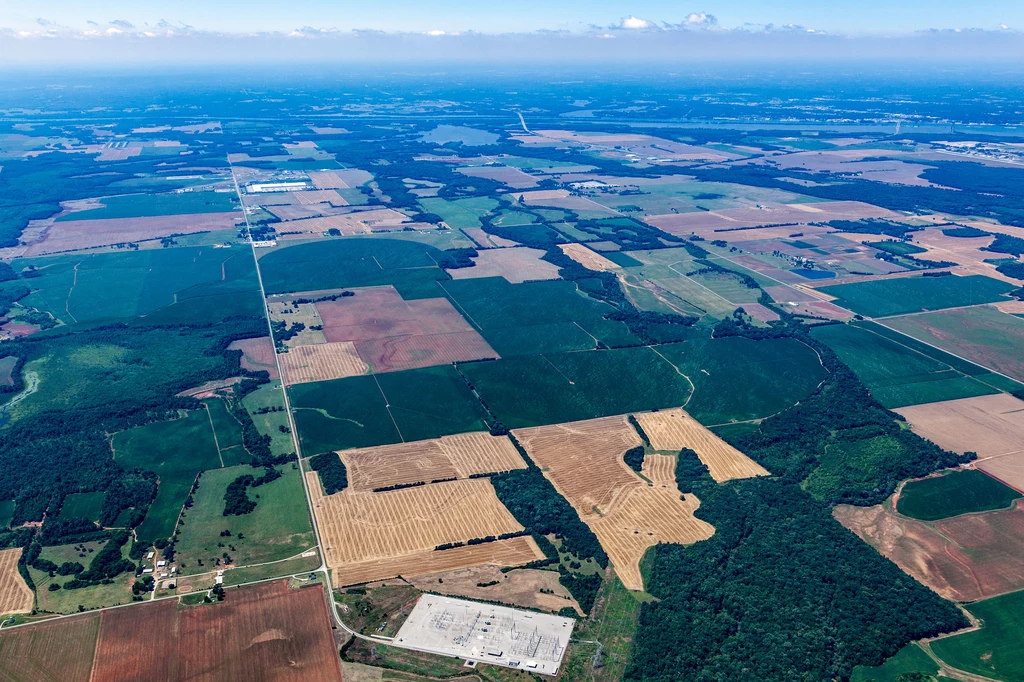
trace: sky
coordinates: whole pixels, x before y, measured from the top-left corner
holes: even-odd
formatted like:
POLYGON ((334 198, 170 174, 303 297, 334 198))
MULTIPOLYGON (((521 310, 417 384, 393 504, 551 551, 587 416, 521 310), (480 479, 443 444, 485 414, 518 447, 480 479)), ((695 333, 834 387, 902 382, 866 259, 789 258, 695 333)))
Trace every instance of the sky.
POLYGON ((688 60, 829 59, 1013 61, 1024 58, 1024 0, 692 0, 632 0, 519 0, 498 3, 485 0, 88 0, 0 0, 0 64, 170 63, 288 61, 579 61, 684 61, 688 60))
POLYGON ((21 31, 39 29, 38 19, 84 30, 90 21, 102 26, 114 21, 155 26, 160 20, 216 32, 248 32, 289 31, 302 27, 381 30, 392 32, 426 32, 430 31, 503 33, 542 30, 583 30, 590 26, 612 26, 630 17, 653 23, 681 23, 691 15, 712 15, 722 28, 737 28, 746 25, 794 25, 836 33, 855 34, 894 33, 933 29, 1024 27, 1024 3, 1014 0, 745 0, 709 1, 692 7, 675 0, 652 0, 628 2, 605 0, 517 0, 513 3, 469 0, 375 0, 371 1, 303 0, 284 2, 280 0, 89 0, 39 0, 29 3, 19 0, 0 0, 0 26, 21 31))

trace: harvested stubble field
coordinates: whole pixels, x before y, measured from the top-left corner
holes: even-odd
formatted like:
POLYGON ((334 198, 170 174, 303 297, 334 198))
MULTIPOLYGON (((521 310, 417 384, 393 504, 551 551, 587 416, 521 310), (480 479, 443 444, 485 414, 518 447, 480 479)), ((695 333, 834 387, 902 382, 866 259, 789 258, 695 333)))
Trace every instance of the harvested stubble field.
POLYGON ((0 679, 12 682, 89 682, 99 628, 100 614, 95 613, 82 616, 37 624, 30 627, 22 627, 0 633, 0 679))
POLYGON ((227 590, 224 602, 180 609, 176 599, 103 612, 92 682, 125 682, 157 680, 171 682, 187 680, 191 682, 230 680, 328 682, 341 682, 341 672, 322 586, 292 590, 286 580, 227 590))
POLYGON ((504 166, 477 166, 471 167, 458 168, 457 171, 470 177, 484 178, 503 183, 514 189, 527 189, 537 186, 538 179, 516 168, 504 166))
POLYGON ((242 219, 242 214, 231 212, 193 214, 59 221, 53 223, 43 231, 39 240, 29 245, 25 252, 26 256, 63 252, 129 242, 135 242, 162 238, 171 235, 234 229, 236 222, 242 219))
MULTIPOLYGON (((886 209, 856 201, 825 202, 782 204, 763 203, 753 207, 649 216, 645 220, 656 227, 677 236, 687 236, 694 233, 707 239, 729 239, 730 230, 783 223, 795 223, 824 222, 832 220, 856 220, 870 218, 898 218, 902 216, 886 209)), ((758 233, 744 231, 734 235, 737 239, 768 238, 758 233)), ((782 229, 792 232, 790 226, 782 229)), ((776 236, 789 236, 778 232, 776 236)))
POLYGON ((354 344, 347 342, 324 343, 296 346, 279 355, 279 359, 285 385, 322 381, 366 374, 369 372, 369 367, 359 356, 354 344))
POLYGON ((377 373, 405 370, 499 356, 446 298, 433 298, 406 300, 391 286, 360 289, 352 296, 317 303, 316 308, 323 325, 323 334, 328 342, 353 342, 359 357, 377 373))
POLYGON ((619 266, 607 258, 593 251, 582 244, 576 243, 558 245, 563 253, 584 267, 591 270, 598 271, 610 271, 617 270, 619 266))
POLYGON ((625 491, 642 483, 623 461, 624 451, 644 444, 625 416, 614 416, 589 420, 514 430, 513 434, 562 495, 582 514, 609 513, 625 491))
POLYGON ((619 577, 628 589, 640 591, 644 587, 639 565, 647 549, 661 542, 688 544, 709 538, 715 529, 692 515, 700 504, 695 496, 680 494, 674 478, 674 458, 655 455, 645 457, 643 473, 653 482, 649 485, 626 466, 622 456, 627 449, 641 445, 642 440, 624 415, 585 421, 515 430, 513 434, 559 492, 565 497, 594 532, 611 560, 619 577))
POLYGON ((680 408, 633 415, 649 438, 652 446, 655 450, 678 451, 685 447, 696 451, 702 462, 707 466, 712 477, 718 482, 722 482, 735 479, 769 475, 768 471, 735 448, 725 442, 694 419, 680 408))
POLYGON ((285 323, 290 327, 300 323, 306 327, 290 338, 284 341, 284 346, 288 348, 313 344, 322 344, 326 342, 325 334, 320 330, 314 328, 322 326, 323 322, 315 305, 311 303, 294 304, 277 300, 267 301, 267 310, 272 321, 285 323))
POLYGON ((833 513, 837 520, 898 565, 903 570, 944 597, 958 601, 974 601, 1024 588, 1024 503, 1018 501, 1012 509, 965 515, 929 523, 903 517, 879 505, 871 507, 837 506, 833 513))
POLYGON ((458 547, 442 551, 426 550, 404 555, 349 563, 332 569, 334 583, 339 586, 353 585, 395 577, 413 578, 425 574, 489 565, 500 567, 520 566, 544 558, 544 554, 529 535, 475 545, 458 547))
POLYGON ((437 227, 427 223, 414 223, 405 215, 392 209, 382 208, 362 211, 355 211, 346 214, 289 221, 286 232, 313 233, 318 234, 333 229, 337 230, 344 236, 367 234, 374 231, 399 229, 407 227, 418 229, 429 229, 437 227))
POLYGON ((229 350, 241 350, 243 354, 241 361, 242 368, 251 371, 267 371, 272 379, 278 379, 278 374, 273 343, 269 336, 259 337, 233 341, 228 347, 229 350))
POLYGON ((558 267, 541 259, 545 252, 538 249, 523 247, 490 249, 478 251, 479 255, 473 259, 476 265, 471 268, 460 268, 447 271, 454 280, 501 276, 511 283, 522 283, 528 281, 559 279, 558 267))
POLYGON ((28 613, 32 611, 35 596, 18 571, 17 564, 22 551, 19 547, 0 551, 0 614, 28 613))
POLYGON ((317 520, 324 539, 324 553, 328 566, 334 569, 369 560, 386 559, 431 550, 440 545, 522 531, 522 527, 500 502, 489 480, 481 479, 461 480, 417 486, 377 493, 347 490, 328 496, 323 495, 314 471, 306 474, 317 520))
POLYGON ((568 591, 559 581, 559 573, 550 570, 522 569, 504 572, 497 566, 490 564, 417 576, 408 581, 422 591, 446 595, 457 596, 556 612, 565 607, 573 608, 583 615, 576 602, 568 591))
POLYGON ((1024 401, 1004 393, 900 408, 895 411, 906 418, 915 432, 942 447, 960 453, 972 451, 979 455, 976 467, 1020 491, 1024 491, 1024 401))
POLYGON ((455 478, 464 479, 473 475, 526 468, 526 464, 507 436, 493 436, 485 432, 473 432, 428 440, 341 451, 339 455, 347 468, 350 487, 353 491, 362 491, 399 485, 455 478))
POLYGON ((357 169, 347 169, 334 171, 312 171, 307 174, 317 189, 347 189, 356 187, 370 181, 374 178, 369 172, 357 169))
POLYGON ((316 190, 297 192, 293 192, 294 197, 300 205, 313 205, 321 203, 329 203, 338 206, 345 206, 349 203, 334 189, 321 189, 316 190))

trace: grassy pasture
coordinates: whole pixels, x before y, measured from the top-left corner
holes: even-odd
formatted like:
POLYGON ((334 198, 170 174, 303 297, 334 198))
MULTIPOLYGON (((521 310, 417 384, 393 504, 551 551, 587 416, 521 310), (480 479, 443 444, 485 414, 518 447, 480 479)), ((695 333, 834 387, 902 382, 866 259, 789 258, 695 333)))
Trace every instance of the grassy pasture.
MULTIPOLYGON (((36 586, 36 605, 39 610, 63 614, 76 613, 80 604, 87 609, 107 607, 130 602, 132 598, 130 586, 135 574, 130 572, 115 576, 112 583, 91 585, 79 589, 50 591, 49 584, 55 582, 62 585, 74 577, 56 575, 53 579, 46 573, 29 567, 29 572, 36 586)), ((39 556, 58 565, 67 561, 80 563, 87 568, 95 555, 106 541, 96 543, 84 543, 86 548, 94 551, 82 553, 74 550, 75 545, 63 545, 43 548, 39 556)), ((131 543, 127 542, 122 548, 122 557, 127 559, 131 543)))
POLYGON ((942 639, 931 643, 932 651, 942 660, 952 666, 965 671, 1007 682, 1024 682, 1024 647, 1020 646, 1024 633, 1024 592, 1016 592, 975 603, 965 606, 973 615, 983 621, 982 629, 942 639))
POLYGON ((983 381, 986 369, 967 363, 873 323, 860 324, 819 326, 811 331, 812 336, 829 346, 858 376, 867 386, 875 398, 889 408, 970 397, 995 393, 996 389, 983 381))
POLYGON ((300 473, 289 464, 277 468, 282 472, 282 477, 257 488, 250 489, 246 494, 258 504, 253 512, 243 515, 224 516, 224 495, 228 485, 238 477, 247 474, 259 477, 263 470, 243 465, 205 471, 193 496, 193 506, 186 511, 176 545, 179 568, 187 575, 213 570, 217 559, 223 560, 222 553, 227 552, 238 566, 264 563, 286 559, 301 553, 315 544, 306 506, 300 473), (220 536, 223 530, 231 530, 231 537, 220 536))
POLYGON ((441 293, 436 284, 438 280, 448 279, 448 275, 435 264, 444 256, 440 250, 424 243, 399 239, 357 238, 311 242, 274 250, 260 259, 260 268, 267 294, 351 287, 372 286, 392 284, 407 299, 413 298, 436 297, 441 293))
POLYGON ((980 275, 963 276, 927 277, 922 276, 870 281, 822 287, 818 289, 837 298, 836 304, 868 317, 883 317, 930 310, 935 310, 994 302, 1005 299, 1004 295, 1013 289, 1013 285, 980 275))
POLYGON ((975 470, 959 470, 936 477, 906 483, 897 503, 897 511, 905 516, 926 521, 932 521, 951 517, 966 513, 1008 508, 1013 501, 1022 497, 1020 493, 981 471, 975 470))
POLYGON ((499 203, 494 199, 487 197, 477 197, 449 200, 436 198, 423 198, 419 202, 425 212, 437 214, 453 229, 472 228, 482 228, 480 218, 487 215, 498 207, 499 203))
MULTIPOLYGON (((22 300, 23 304, 49 312, 67 324, 105 323, 153 313, 163 308, 190 307, 180 300, 218 293, 238 293, 259 291, 249 247, 238 246, 228 249, 216 249, 212 247, 187 247, 35 258, 16 261, 15 267, 35 266, 40 275, 27 281, 33 291, 22 300)), ((208 320, 197 319, 194 313, 186 319, 172 320, 165 314, 158 314, 151 324, 194 323, 208 320)), ((241 311, 216 314, 212 322, 233 314, 255 314, 249 310, 257 310, 251 303, 241 311)), ((260 303, 257 293, 254 302, 260 303)))
POLYGON ((112 443, 115 461, 127 468, 137 467, 156 472, 159 477, 158 493, 143 522, 137 530, 140 539, 151 541, 169 537, 174 529, 175 522, 195 477, 200 471, 217 468, 221 466, 208 415, 205 411, 191 411, 179 419, 152 423, 115 434, 112 443))
POLYGON ((205 402, 216 438, 221 458, 226 466, 245 463, 249 462, 250 456, 243 446, 242 441, 242 431, 240 423, 230 412, 225 401, 221 399, 212 399, 205 402))
POLYGON ((434 367, 296 385, 289 389, 304 456, 339 449, 427 439, 455 433, 486 429, 485 412, 453 367, 447 365, 434 367))
MULTIPOLYGON (((1000 372, 1020 381, 1024 381, 1024 320, 987 306, 966 309, 951 310, 886 320, 886 324, 925 343, 933 345, 1000 372)), ((1019 383, 1016 388, 1024 388, 1019 383)))
POLYGON ((270 449, 276 455, 294 452, 294 444, 291 435, 281 431, 280 426, 289 427, 289 421, 287 415, 283 410, 284 404, 284 398, 279 379, 268 382, 243 398, 242 405, 248 412, 261 435, 269 435, 271 439, 270 449), (261 412, 269 408, 275 408, 274 411, 261 412), (279 412, 276 408, 282 408, 279 412))
POLYGON ((158 194, 134 194, 106 197, 101 199, 102 207, 69 214, 56 220, 61 221, 142 217, 202 213, 227 212, 239 210, 234 193, 205 191, 158 194))
POLYGON ((894 656, 885 661, 882 665, 872 667, 862 666, 855 667, 849 682, 899 682, 899 677, 904 674, 916 672, 937 677, 940 667, 915 643, 911 643, 903 648, 894 656))
POLYGON ((90 493, 76 493, 68 495, 65 499, 60 511, 59 518, 64 519, 76 517, 85 518, 95 522, 99 520, 105 497, 105 492, 92 492, 90 493))
POLYGON ((573 283, 559 280, 513 284, 500 277, 445 281, 442 286, 457 308, 481 333, 488 342, 501 356, 524 355, 596 348, 598 340, 611 347, 638 344, 638 340, 623 323, 605 320, 602 316, 614 310, 609 306, 579 293, 573 283))

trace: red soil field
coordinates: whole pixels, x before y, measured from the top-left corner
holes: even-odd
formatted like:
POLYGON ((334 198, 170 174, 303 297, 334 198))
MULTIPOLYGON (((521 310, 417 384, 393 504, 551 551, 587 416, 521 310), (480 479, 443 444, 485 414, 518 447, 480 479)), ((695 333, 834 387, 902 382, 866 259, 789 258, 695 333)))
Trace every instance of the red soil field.
POLYGON ((320 586, 291 590, 285 580, 228 590, 223 603, 181 608, 175 599, 103 612, 92 682, 138 682, 158 680, 165 682, 218 682, 226 680, 245 680, 249 682, 341 682, 342 676, 323 590, 320 586))
POLYGON ((328 342, 354 341, 359 357, 376 372, 386 372, 445 364, 458 361, 499 356, 445 298, 404 301, 393 287, 374 287, 356 290, 355 296, 317 303, 316 307, 323 322, 323 333, 328 342))
POLYGON ((909 574, 944 597, 958 601, 972 601, 991 597, 1024 588, 1024 506, 1019 500, 1012 509, 975 514, 966 514, 930 524, 901 516, 879 505, 865 508, 839 504, 833 512, 838 521, 863 539, 909 574))
POLYGON ((7 681, 89 682, 100 619, 98 613, 82 616, 41 623, 30 627, 21 627, 0 633, 0 679, 7 681))
POLYGON ((41 239, 28 247, 26 255, 39 255, 122 243, 156 239, 175 234, 186 234, 209 231, 234 229, 235 223, 241 219, 241 214, 234 212, 219 212, 181 215, 65 221, 55 222, 44 231, 41 239))
POLYGON ((233 341, 228 347, 231 350, 242 350, 243 354, 241 361, 242 368, 252 371, 267 371, 272 379, 278 378, 278 373, 275 358, 274 346, 269 336, 259 337, 233 341))

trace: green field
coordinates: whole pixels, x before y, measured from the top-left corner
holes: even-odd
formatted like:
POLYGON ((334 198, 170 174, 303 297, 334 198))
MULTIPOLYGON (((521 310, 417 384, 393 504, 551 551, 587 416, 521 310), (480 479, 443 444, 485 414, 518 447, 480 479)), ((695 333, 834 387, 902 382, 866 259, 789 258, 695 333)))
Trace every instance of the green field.
POLYGON ((495 361, 463 364, 460 368, 490 408, 507 427, 516 428, 580 420, 649 409, 683 405, 690 394, 690 383, 649 347, 633 348, 512 357, 495 361))
MULTIPOLYGON (((51 591, 47 588, 53 582, 63 585, 74 577, 56 575, 53 579, 46 573, 29 567, 29 572, 36 587, 36 608, 42 611, 65 614, 78 612, 80 605, 87 609, 107 607, 131 602, 132 598, 131 585, 134 575, 130 572, 117 575, 110 584, 97 584, 77 589, 51 591)), ((43 547, 39 557, 59 565, 65 562, 78 562, 87 568, 95 555, 106 542, 106 541, 82 543, 78 547, 84 546, 87 552, 75 551, 75 545, 66 545, 43 547)), ((122 548, 122 557, 127 559, 131 543, 129 540, 122 548)))
POLYGON ((656 350, 690 379, 695 387, 694 395, 685 409, 704 424, 719 424, 765 417, 789 407, 812 393, 827 375, 815 352, 795 339, 773 339, 757 341, 739 337, 711 339, 701 335, 686 342, 658 346, 656 350))
POLYGON ((967 513, 1006 508, 1023 495, 979 470, 959 470, 939 476, 906 483, 898 500, 897 511, 902 514, 920 520, 931 521, 967 513))
POLYGON ((983 368, 965 362, 919 343, 908 337, 873 323, 822 325, 810 331, 813 337, 829 346, 862 380, 877 400, 890 409, 910 405, 991 394, 997 392, 996 388, 985 382, 987 371, 983 368))
POLYGON ((453 367, 439 366, 428 368, 295 385, 289 389, 296 424, 305 456, 338 449, 426 439, 456 433, 487 429, 485 412, 453 367))
POLYGON ((498 202, 494 199, 487 197, 473 197, 461 199, 449 200, 438 198, 422 198, 419 202, 425 212, 432 213, 440 216, 452 229, 473 228, 483 227, 480 218, 485 216, 498 207, 498 202))
POLYGON ((68 214, 56 220, 61 221, 122 218, 238 211, 238 206, 235 194, 226 192, 195 191, 191 192, 160 194, 135 194, 106 197, 101 199, 102 207, 68 214))
POLYGON ((171 537, 178 515, 196 475, 201 471, 218 468, 221 464, 207 413, 203 411, 190 411, 185 417, 169 421, 156 422, 115 434, 112 443, 115 461, 127 468, 136 467, 158 473, 159 483, 157 495, 144 520, 137 530, 139 539, 151 541, 171 537))
POLYGON ((260 314, 262 309, 251 251, 248 247, 237 246, 227 249, 208 247, 185 247, 67 256, 55 256, 15 261, 14 267, 35 266, 40 275, 29 280, 32 293, 20 301, 25 305, 49 312, 66 324, 101 323, 119 321, 141 315, 153 316, 146 323, 162 324, 216 322, 230 315, 260 314))
MULTIPOLYGON (((1024 382, 1024 319, 1001 312, 992 307, 984 306, 967 309, 951 310, 886 320, 886 324, 921 341, 938 347, 1018 380, 1024 382)), ((1011 390, 1024 389, 1018 382, 1011 390)))
POLYGON ((998 280, 979 275, 961 277, 956 276, 934 277, 918 276, 820 287, 819 290, 837 298, 836 304, 868 317, 884 317, 928 310, 935 310, 1007 300, 1005 296, 1014 286, 998 280))
POLYGON ((917 644, 911 643, 899 651, 895 656, 885 661, 882 665, 873 667, 861 666, 856 667, 851 675, 850 682, 899 682, 898 678, 903 674, 916 672, 937 677, 940 668, 917 644))
POLYGON ((426 244, 409 240, 374 238, 356 238, 312 242, 275 250, 262 257, 259 264, 267 294, 393 284, 405 299, 432 297, 442 295, 435 282, 449 277, 437 264, 444 256, 440 250, 426 244))
POLYGON ((261 435, 269 435, 271 439, 270 450, 275 455, 291 453, 295 451, 293 440, 291 434, 282 431, 280 427, 289 427, 289 421, 287 415, 284 411, 284 398, 279 379, 263 385, 243 398, 242 405, 249 413, 257 429, 261 435), (276 410, 263 412, 269 408, 276 410))
POLYGON ((616 264, 622 267, 632 267, 641 266, 644 264, 626 253, 614 251, 610 251, 608 252, 603 252, 602 255, 616 264))
POLYGON ((1024 638, 1024 591, 1009 594, 974 603, 966 606, 967 610, 984 622, 980 630, 946 638, 933 642, 931 648, 938 657, 952 667, 1005 682, 1024 682, 1024 646, 1020 646, 1024 638))
POLYGON ((216 438, 216 443, 219 449, 221 459, 225 466, 246 463, 252 458, 242 445, 242 431, 240 423, 230 412, 224 399, 210 399, 205 402, 216 438))
POLYGON ((612 307, 579 293, 573 283, 564 281, 549 281, 512 284, 500 277, 445 281, 442 286, 457 308, 481 333, 488 342, 502 357, 579 350, 594 349, 599 341, 608 346, 638 345, 639 341, 623 323, 603 319, 604 315, 613 311, 612 307))
POLYGON ((569 651, 559 677, 567 682, 590 680, 596 682, 616 682, 622 679, 632 648, 633 638, 640 613, 643 595, 627 590, 615 576, 605 580, 601 588, 592 617, 579 624, 573 634, 577 642, 569 651), (600 642, 602 655, 594 666, 597 646, 591 642, 600 642))
POLYGON ((92 492, 90 493, 75 493, 67 495, 60 510, 59 518, 64 519, 77 517, 84 518, 95 522, 99 520, 105 497, 105 492, 92 492))
POLYGON ((200 573, 214 569, 216 560, 223 560, 222 553, 227 552, 237 566, 265 563, 286 559, 301 553, 315 545, 299 470, 290 464, 279 467, 282 477, 257 488, 250 488, 247 495, 257 503, 255 510, 249 514, 224 516, 225 501, 224 496, 227 486, 239 476, 247 474, 259 477, 263 470, 244 465, 206 471, 201 475, 198 488, 193 497, 193 506, 185 512, 176 546, 179 566, 185 575, 200 573), (220 535, 225 530, 231 530, 231 537, 220 535))

